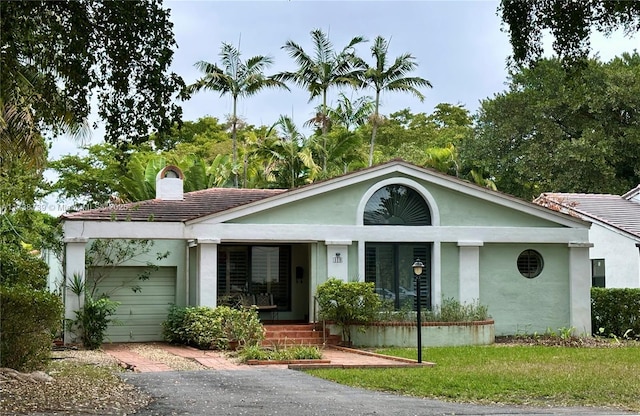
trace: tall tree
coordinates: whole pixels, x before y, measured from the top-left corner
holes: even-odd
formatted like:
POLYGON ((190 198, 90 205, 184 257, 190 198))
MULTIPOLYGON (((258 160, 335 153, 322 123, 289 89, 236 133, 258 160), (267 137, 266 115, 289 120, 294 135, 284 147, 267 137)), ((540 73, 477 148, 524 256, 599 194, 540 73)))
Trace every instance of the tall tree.
POLYGON ((237 110, 237 103, 239 98, 249 97, 266 88, 288 88, 282 81, 264 75, 264 70, 270 66, 273 62, 271 57, 258 55, 243 61, 239 49, 227 43, 223 43, 220 51, 221 66, 204 61, 197 62, 196 67, 205 75, 186 88, 187 95, 204 89, 219 92, 221 96, 228 95, 232 97, 233 107, 231 121, 233 150, 234 184, 238 188, 237 157, 237 127, 238 123, 237 110))
POLYGON ((369 154, 369 166, 373 165, 373 154, 377 129, 380 119, 379 111, 380 103, 380 96, 383 91, 398 91, 411 93, 422 101, 424 100, 424 96, 417 88, 431 88, 431 83, 427 80, 420 77, 411 77, 406 75, 415 70, 418 65, 414 57, 410 53, 405 53, 399 56, 388 66, 388 54, 389 42, 379 35, 375 39, 371 48, 371 53, 375 61, 374 66, 368 66, 362 74, 362 79, 364 86, 373 88, 375 91, 375 98, 374 113, 372 119, 372 131, 369 154))
POLYGON ((160 0, 135 2, 43 1, 0 2, 0 66, 3 72, 0 82, 0 129, 13 128, 12 137, 16 140, 16 128, 21 129, 23 139, 31 137, 45 126, 57 134, 59 127, 80 126, 90 113, 92 93, 97 93, 98 113, 106 126, 105 141, 115 144, 146 142, 150 129, 162 130, 171 126, 171 122, 180 118, 180 108, 171 102, 182 86, 181 80, 176 74, 167 74, 175 44, 168 10, 163 9, 160 0))
POLYGON ((640 182, 640 54, 625 54, 604 64, 596 60, 588 60, 582 71, 567 73, 558 59, 540 60, 534 68, 523 69, 512 74, 509 90, 483 101, 477 117, 476 137, 465 141, 461 147, 462 161, 494 176, 497 187, 503 191, 529 199, 545 192, 623 193, 640 182))
POLYGON ((352 128, 356 128, 362 126, 368 122, 374 110, 374 102, 370 96, 360 97, 354 100, 349 99, 344 93, 340 93, 339 96, 337 105, 333 108, 327 108, 329 122, 342 126, 348 131, 352 128))
POLYGON ((554 38, 553 49, 559 57, 574 60, 587 57, 589 50, 589 36, 594 29, 607 35, 621 27, 628 36, 640 32, 640 1, 585 0, 576 1, 554 0, 501 0, 499 12, 509 34, 513 50, 513 58, 516 64, 525 64, 535 62, 543 53, 542 39, 544 31, 549 30, 554 38))
MULTIPOLYGON (((298 69, 294 72, 283 72, 275 76, 280 80, 293 82, 306 89, 310 95, 309 102, 320 95, 321 99, 321 111, 316 118, 321 127, 323 140, 325 140, 328 129, 327 107, 327 93, 330 88, 342 86, 355 86, 359 85, 358 79, 363 69, 359 64, 362 60, 356 59, 355 50, 356 45, 366 40, 361 36, 353 37, 343 49, 337 52, 329 38, 328 34, 319 29, 315 29, 311 33, 313 45, 313 55, 308 54, 300 45, 290 40, 282 47, 298 65, 298 69)), ((326 171, 327 161, 324 157, 322 163, 322 168, 326 171)))

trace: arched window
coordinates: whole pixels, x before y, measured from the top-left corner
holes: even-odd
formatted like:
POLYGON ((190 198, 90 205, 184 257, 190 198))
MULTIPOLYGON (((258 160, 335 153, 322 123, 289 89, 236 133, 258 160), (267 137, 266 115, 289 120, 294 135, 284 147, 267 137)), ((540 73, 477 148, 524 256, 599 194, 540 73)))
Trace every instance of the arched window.
POLYGON ((428 206, 425 200, 418 192, 413 189, 403 185, 388 185, 377 190, 366 203, 364 211, 364 225, 392 225, 415 226, 431 225, 431 214, 428 206))

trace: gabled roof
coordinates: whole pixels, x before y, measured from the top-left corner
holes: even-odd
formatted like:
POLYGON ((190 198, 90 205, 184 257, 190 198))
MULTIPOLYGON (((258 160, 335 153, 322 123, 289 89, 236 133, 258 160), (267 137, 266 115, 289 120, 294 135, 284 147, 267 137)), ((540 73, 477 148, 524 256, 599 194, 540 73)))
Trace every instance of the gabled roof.
POLYGON ((514 209, 570 227, 587 227, 588 223, 577 217, 546 208, 503 193, 488 189, 429 168, 420 167, 401 160, 394 160, 382 164, 352 172, 336 177, 290 190, 276 189, 255 189, 213 188, 186 193, 181 201, 156 199, 67 214, 62 215, 64 221, 135 221, 180 222, 195 223, 214 218, 218 221, 222 222, 256 212, 272 208, 364 181, 398 173, 418 178, 434 184, 510 208, 514 209))
POLYGON ((612 227, 625 233, 640 239, 640 204, 631 200, 628 193, 623 196, 604 194, 558 193, 542 193, 534 202, 540 205, 556 210, 578 216, 592 222, 597 222, 607 226, 612 227))
POLYGON ((622 198, 629 200, 639 200, 640 192, 640 184, 637 184, 639 185, 629 191, 623 195, 622 194, 622 198))
POLYGON ((211 188, 203 190, 185 193, 183 200, 164 200, 156 199, 124 204, 113 205, 108 207, 61 215, 64 220, 145 221, 168 222, 181 222, 222 211, 276 195, 285 191, 281 189, 247 189, 225 188, 211 188))

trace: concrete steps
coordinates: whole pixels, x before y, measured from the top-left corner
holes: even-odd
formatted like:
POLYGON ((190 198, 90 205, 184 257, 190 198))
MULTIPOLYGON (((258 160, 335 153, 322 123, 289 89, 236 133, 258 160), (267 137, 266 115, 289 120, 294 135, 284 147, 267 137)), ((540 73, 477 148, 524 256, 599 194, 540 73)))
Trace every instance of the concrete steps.
POLYGON ((324 344, 333 345, 337 345, 341 342, 341 337, 336 335, 330 335, 328 329, 323 337, 322 328, 317 328, 316 324, 276 324, 274 325, 265 325, 266 334, 265 339, 262 344, 266 346, 313 345, 320 346, 324 344))

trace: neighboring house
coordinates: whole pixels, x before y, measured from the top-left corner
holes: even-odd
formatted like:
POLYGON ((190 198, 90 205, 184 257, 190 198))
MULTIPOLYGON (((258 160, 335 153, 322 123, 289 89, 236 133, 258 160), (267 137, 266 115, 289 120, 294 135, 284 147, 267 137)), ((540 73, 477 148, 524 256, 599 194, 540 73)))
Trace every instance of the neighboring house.
MULTIPOLYGON (((110 328, 111 341, 139 341, 161 339, 161 322, 165 319, 170 304, 215 306, 229 295, 269 293, 278 309, 277 320, 314 322, 316 314, 314 298, 316 287, 332 276, 347 281, 369 281, 399 308, 416 299, 412 265, 418 257, 425 265, 422 296, 424 307, 436 307, 446 298, 486 305, 495 322, 495 334, 531 333, 571 326, 579 333, 591 332, 590 298, 589 222, 427 169, 401 161, 394 161, 292 190, 226 189, 215 188, 182 194, 182 172, 170 165, 157 174, 157 199, 63 215, 66 250, 66 278, 85 273, 85 251, 91 239, 156 239, 158 251, 171 250, 171 257, 162 260, 158 274, 143 282, 140 293, 118 289, 138 271, 136 267, 120 267, 104 286, 122 303, 118 317, 123 324, 110 328)), ((71 319, 80 302, 67 292, 66 316, 71 319)))
POLYGON ((594 246, 590 250, 590 256, 592 264, 592 285, 600 287, 625 288, 640 288, 640 185, 621 196, 605 194, 553 193, 543 193, 534 202, 545 207, 581 218, 592 223, 589 239, 594 246))

